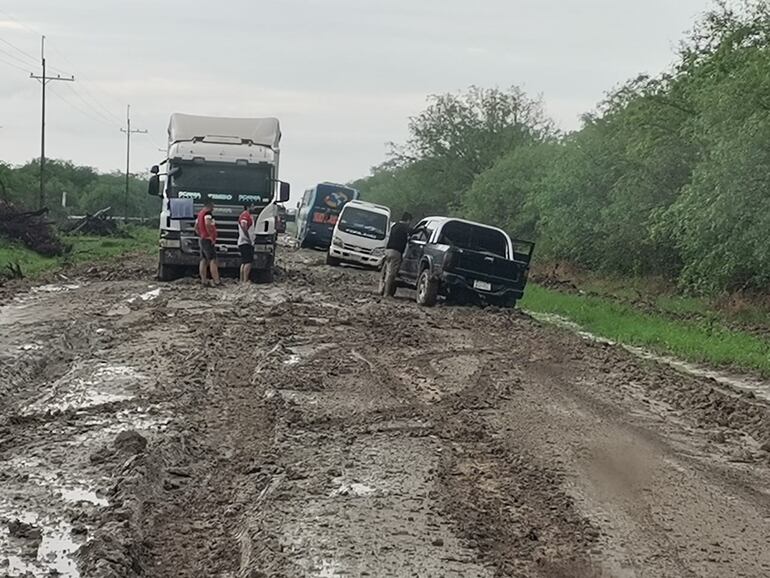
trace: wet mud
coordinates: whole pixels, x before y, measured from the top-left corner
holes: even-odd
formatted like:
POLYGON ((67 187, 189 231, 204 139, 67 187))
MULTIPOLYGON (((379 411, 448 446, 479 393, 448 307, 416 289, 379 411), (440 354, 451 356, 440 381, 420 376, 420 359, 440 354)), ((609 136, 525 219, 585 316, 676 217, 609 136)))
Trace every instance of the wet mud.
POLYGON ((0 576, 168 577, 419 576, 760 576, 770 574, 770 404, 759 396, 703 376, 688 375, 610 344, 593 342, 518 312, 467 307, 419 308, 406 292, 393 300, 378 297, 374 272, 324 266, 322 253, 283 248, 276 284, 200 289, 191 279, 157 285, 149 257, 12 295, 0 311, 0 576))

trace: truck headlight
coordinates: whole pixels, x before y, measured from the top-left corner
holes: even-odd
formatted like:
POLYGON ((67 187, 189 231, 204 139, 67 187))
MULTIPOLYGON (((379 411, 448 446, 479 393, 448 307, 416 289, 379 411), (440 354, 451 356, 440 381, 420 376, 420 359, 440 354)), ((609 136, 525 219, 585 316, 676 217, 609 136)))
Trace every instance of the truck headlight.
POLYGON ((342 239, 335 237, 332 240, 332 245, 339 247, 342 247, 343 245, 342 239))
POLYGON ((384 256, 385 252, 385 248, 379 247, 375 248, 372 252, 373 256, 379 257, 384 256))

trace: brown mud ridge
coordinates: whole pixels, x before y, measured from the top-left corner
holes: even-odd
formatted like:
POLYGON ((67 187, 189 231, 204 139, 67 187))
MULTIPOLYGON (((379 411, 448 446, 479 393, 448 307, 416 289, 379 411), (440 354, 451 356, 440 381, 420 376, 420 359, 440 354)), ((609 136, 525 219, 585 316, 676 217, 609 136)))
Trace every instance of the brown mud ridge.
POLYGON ((0 576, 166 577, 435 576, 761 576, 770 574, 770 405, 751 396, 638 359, 620 348, 589 342, 516 312, 452 307, 420 308, 407 296, 387 301, 374 294, 375 274, 354 269, 325 267, 321 253, 283 249, 281 274, 275 285, 200 289, 190 279, 160 286, 152 280, 151 258, 18 294, 0 314, 0 576))

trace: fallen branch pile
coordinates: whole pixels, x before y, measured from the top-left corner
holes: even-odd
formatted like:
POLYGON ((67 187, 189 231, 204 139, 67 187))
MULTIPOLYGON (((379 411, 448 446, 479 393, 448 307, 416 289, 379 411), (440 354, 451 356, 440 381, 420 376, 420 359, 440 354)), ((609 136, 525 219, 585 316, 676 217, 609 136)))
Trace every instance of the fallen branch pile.
POLYGON ((68 233, 75 233, 104 236, 116 236, 120 232, 116 221, 110 218, 111 207, 107 207, 92 214, 88 214, 77 221, 68 229, 68 233))
POLYGON ((46 217, 48 212, 47 208, 34 211, 26 211, 22 210, 6 200, 0 200, 0 237, 19 242, 28 248, 44 256, 50 257, 64 254, 67 249, 66 244, 57 236, 52 224, 46 217))

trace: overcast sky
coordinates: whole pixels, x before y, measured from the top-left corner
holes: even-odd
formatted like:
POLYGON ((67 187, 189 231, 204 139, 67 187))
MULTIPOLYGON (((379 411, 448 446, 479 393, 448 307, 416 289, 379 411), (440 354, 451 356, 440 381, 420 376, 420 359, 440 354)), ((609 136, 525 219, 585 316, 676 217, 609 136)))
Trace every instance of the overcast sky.
POLYGON ((239 116, 278 116, 283 130, 282 178, 293 183, 295 193, 319 180, 346 181, 365 175, 386 156, 386 142, 405 140, 408 118, 424 108, 426 94, 460 90, 473 84, 485 87, 519 85, 533 95, 543 95, 548 111, 564 130, 579 127, 579 115, 592 109, 608 90, 640 72, 658 73, 673 61, 676 45, 703 11, 713 4, 708 0, 296 0, 75 0, 0 0, 0 40, 0 57, 0 160, 16 164, 40 155, 40 86, 27 76, 40 68, 16 48, 37 58, 40 50, 39 31, 47 35, 47 56, 54 73, 75 74, 76 83, 56 82, 49 84, 47 156, 69 160, 107 171, 125 167, 125 139, 120 130, 127 102, 132 105, 133 127, 150 131, 132 138, 132 172, 141 172, 162 158, 170 112, 239 116))

